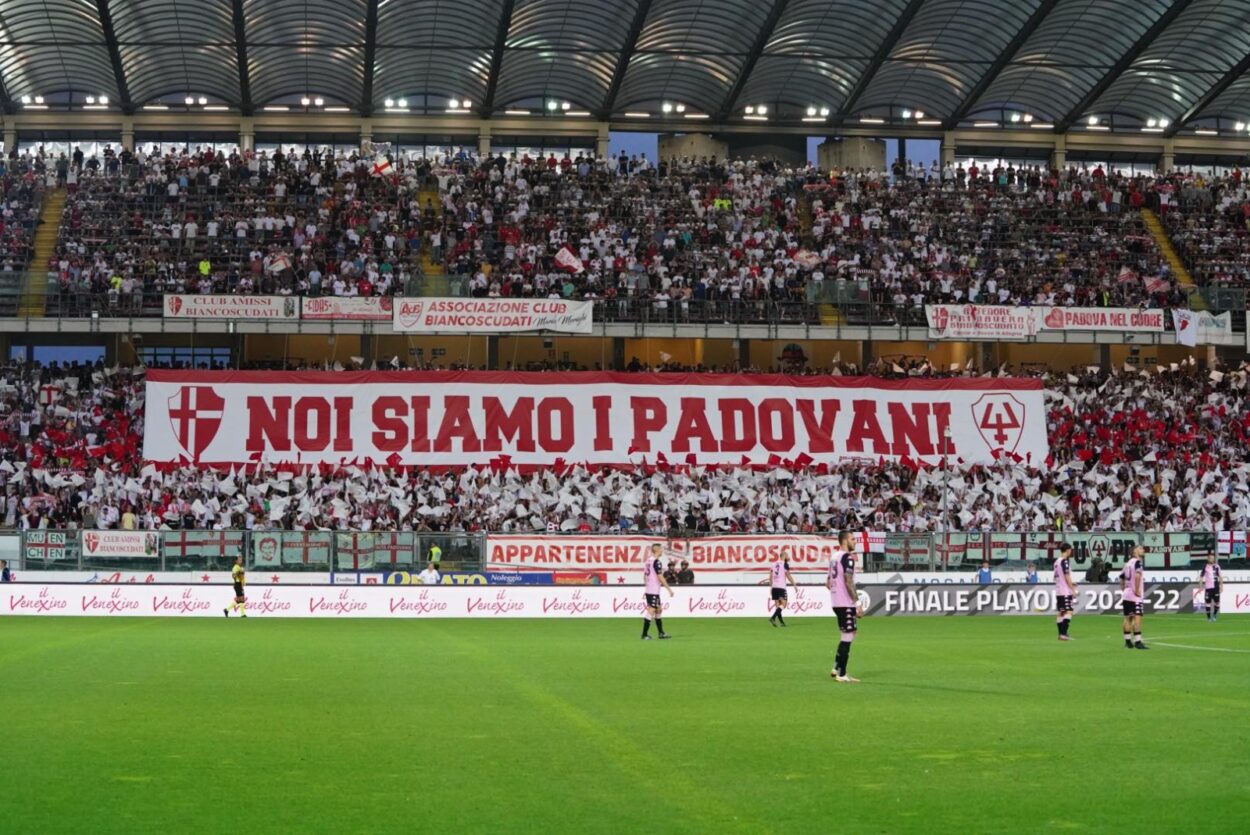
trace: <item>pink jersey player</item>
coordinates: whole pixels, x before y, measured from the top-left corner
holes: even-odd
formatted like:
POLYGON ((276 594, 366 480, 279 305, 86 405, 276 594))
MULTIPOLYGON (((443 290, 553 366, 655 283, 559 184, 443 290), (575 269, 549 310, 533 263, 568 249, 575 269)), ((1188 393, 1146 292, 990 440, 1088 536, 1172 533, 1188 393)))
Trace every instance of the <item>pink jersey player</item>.
POLYGON ((789 570, 789 566, 787 561, 779 559, 772 564, 770 578, 771 576, 771 588, 776 589, 784 589, 786 586, 786 575, 789 570))
POLYGON ((1054 566, 1054 576, 1055 592, 1057 596, 1064 597, 1068 597, 1073 595, 1074 591, 1068 580, 1070 573, 1070 561, 1066 558, 1060 558, 1055 561, 1054 566))
POLYGON ((1136 603, 1142 602, 1143 596, 1137 590, 1138 582, 1142 569, 1141 561, 1137 558, 1130 558, 1121 573, 1124 583, 1124 600, 1136 603))
POLYGON ((833 608, 854 608, 858 606, 858 601, 853 598, 847 588, 846 578, 853 579, 854 571, 854 557, 850 552, 836 551, 830 561, 828 571, 828 579, 831 589, 831 603, 833 608))

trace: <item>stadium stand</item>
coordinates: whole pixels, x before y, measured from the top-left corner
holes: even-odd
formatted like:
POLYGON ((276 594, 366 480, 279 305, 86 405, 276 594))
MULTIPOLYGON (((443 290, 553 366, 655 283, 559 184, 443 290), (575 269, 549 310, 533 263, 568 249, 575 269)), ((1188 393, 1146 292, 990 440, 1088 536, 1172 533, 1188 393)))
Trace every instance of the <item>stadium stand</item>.
MULTIPOLYGON (((56 165, 70 192, 54 262, 53 314, 158 315, 161 292, 327 295, 421 294, 426 254, 453 296, 601 298, 604 319, 819 322, 814 304, 835 301, 851 320, 923 323, 923 305, 936 302, 1123 307, 1188 305, 1138 210, 1147 199, 1156 201, 1166 181, 1111 172, 949 166, 938 173, 892 179, 883 172, 789 169, 767 161, 676 160, 659 164, 624 157, 498 158, 431 163, 396 158, 392 174, 373 176, 372 161, 307 152, 290 156, 274 154, 110 154, 103 166, 56 165), (581 271, 563 270, 553 259, 565 246, 579 257, 581 271)), ((1198 275, 1216 280, 1209 267, 1198 275)))
MULTIPOLYGON (((1187 363, 1158 373, 1066 374, 1046 378, 1051 462, 1004 459, 991 467, 953 462, 949 470, 903 462, 850 463, 833 468, 580 467, 525 475, 489 464, 449 471, 364 469, 280 474, 271 468, 216 473, 187 468, 161 473, 141 462, 143 374, 136 369, 6 367, 0 433, 0 489, 5 497, 3 527, 112 529, 126 523, 141 528, 408 530, 496 530, 805 532, 863 526, 885 531, 992 530, 1244 529, 1250 521, 1250 426, 1246 368, 1204 376, 1187 363)), ((903 372, 911 376, 941 376, 931 366, 917 362, 903 372)), ((869 371, 891 374, 892 363, 869 371)))

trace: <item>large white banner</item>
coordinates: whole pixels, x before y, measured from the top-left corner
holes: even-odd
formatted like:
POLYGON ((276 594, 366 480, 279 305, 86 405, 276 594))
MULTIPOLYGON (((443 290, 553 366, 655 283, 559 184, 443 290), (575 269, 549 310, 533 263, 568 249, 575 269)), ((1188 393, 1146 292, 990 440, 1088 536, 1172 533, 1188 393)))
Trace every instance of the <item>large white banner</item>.
POLYGON ((1037 380, 990 378, 923 380, 765 375, 469 372, 194 372, 152 369, 147 375, 143 456, 150 461, 168 463, 240 464, 262 462, 396 466, 460 466, 492 462, 538 467, 569 463, 829 464, 851 460, 890 460, 990 462, 1004 455, 1041 465, 1049 454, 1041 385, 1037 380))
POLYGON ((930 339, 1025 339, 1036 335, 1038 325, 1034 310, 1026 307, 987 305, 929 305, 925 307, 930 339))
MULTIPOLYGON (((272 586, 248 592, 248 615, 253 617, 356 618, 620 618, 641 616, 644 603, 641 587, 582 586, 493 586, 471 585, 423 586, 386 585, 382 586, 272 586)), ((230 586, 173 585, 23 584, 0 587, 0 615, 221 617, 222 608, 234 599, 230 586)), ((1053 589, 1048 586, 901 586, 897 585, 859 588, 861 605, 872 615, 1008 615, 1053 614, 1053 589)), ((665 617, 764 617, 772 610, 768 586, 676 586, 673 597, 662 596, 665 617)), ((1147 603, 1152 613, 1193 611, 1200 594, 1194 585, 1149 586, 1147 603)), ((805 586, 791 593, 787 616, 832 616, 829 593, 822 587, 805 586)), ((1083 585, 1078 612, 1119 612, 1119 593, 1117 587, 1083 585)), ((1225 584, 1221 610, 1228 614, 1250 612, 1250 586, 1225 584)))
POLYGON ((491 333, 547 330, 569 333, 591 334, 593 303, 588 301, 570 301, 558 299, 466 298, 397 298, 394 305, 393 329, 402 333, 491 333))
POLYGON ((299 319, 300 299, 288 296, 222 295, 167 294, 163 298, 163 317, 169 318, 240 319, 299 319))
POLYGON ((1033 308, 1038 318, 1038 331, 1055 331, 1143 332, 1162 332, 1165 327, 1165 310, 1159 309, 1069 307, 1044 307, 1033 308))
POLYGON ((152 531, 110 530, 91 530, 82 532, 82 552, 84 560, 104 558, 159 559, 159 534, 152 531))
POLYGON ((301 300, 301 318, 311 320, 348 320, 391 321, 393 313, 393 301, 391 297, 350 297, 320 296, 318 297, 306 297, 301 300))

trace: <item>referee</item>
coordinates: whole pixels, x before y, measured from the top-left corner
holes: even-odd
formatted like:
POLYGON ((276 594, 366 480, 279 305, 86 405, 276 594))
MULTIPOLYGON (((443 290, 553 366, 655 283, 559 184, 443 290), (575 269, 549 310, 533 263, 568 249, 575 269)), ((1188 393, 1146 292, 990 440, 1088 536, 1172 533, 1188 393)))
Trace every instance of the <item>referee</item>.
POLYGON ((236 559, 231 572, 235 596, 233 604, 222 610, 227 618, 233 610, 240 613, 242 618, 246 618, 245 576, 245 570, 243 566, 243 558, 240 554, 236 559))

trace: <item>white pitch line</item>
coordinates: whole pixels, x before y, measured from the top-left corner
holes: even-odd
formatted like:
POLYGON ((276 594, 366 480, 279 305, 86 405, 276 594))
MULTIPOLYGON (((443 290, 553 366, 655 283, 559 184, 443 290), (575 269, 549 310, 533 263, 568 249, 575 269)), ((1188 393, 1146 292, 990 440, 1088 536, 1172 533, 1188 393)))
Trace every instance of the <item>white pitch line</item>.
MULTIPOLYGON (((1170 640, 1179 638, 1202 637, 1206 637, 1245 636, 1250 635, 1250 632, 1231 632, 1233 633, 1217 632, 1213 633, 1209 631, 1200 633, 1187 633, 1161 636, 1157 636, 1155 640, 1170 640)), ((1119 637, 1117 636, 1108 636, 1111 637, 1119 637)))
POLYGON ((1172 648, 1180 648, 1203 651, 1209 651, 1233 653, 1244 654, 1250 654, 1250 649, 1207 647, 1179 644, 1167 643, 1156 640, 1151 640, 1150 644, 1156 646, 1160 646, 1172 648))

